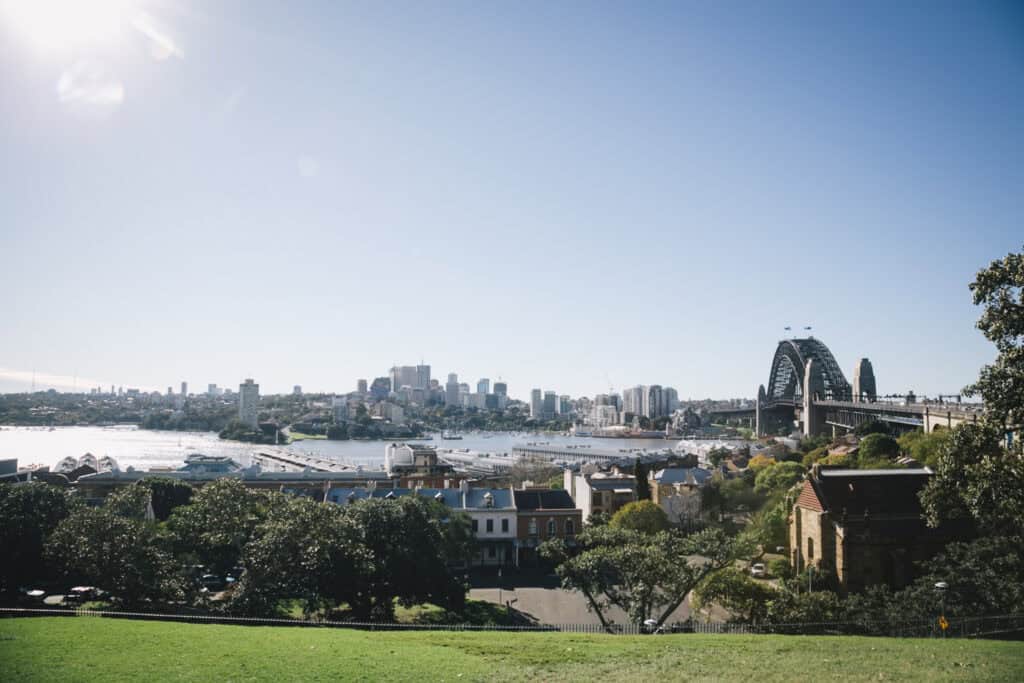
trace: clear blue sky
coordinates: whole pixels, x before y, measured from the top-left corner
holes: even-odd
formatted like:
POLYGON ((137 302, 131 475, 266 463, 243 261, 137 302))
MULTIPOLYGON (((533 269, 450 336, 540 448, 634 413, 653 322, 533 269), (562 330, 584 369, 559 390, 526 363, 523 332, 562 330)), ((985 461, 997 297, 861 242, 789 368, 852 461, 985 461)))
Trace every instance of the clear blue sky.
POLYGON ((463 380, 504 377, 516 397, 536 386, 577 396, 643 382, 673 385, 685 397, 754 396, 785 326, 812 325, 850 376, 857 357, 871 357, 882 391, 958 391, 995 353, 977 331, 967 284, 980 267, 1024 245, 1024 16, 1020 3, 949 2, 879 3, 341 3, 169 0, 120 9, 118 33, 108 35, 73 3, 71 20, 32 17, 8 5, 0 16, 0 390, 24 390, 26 372, 161 389, 187 379, 193 389, 255 377, 266 390, 349 390, 395 363, 430 362, 436 377, 455 370, 463 380))

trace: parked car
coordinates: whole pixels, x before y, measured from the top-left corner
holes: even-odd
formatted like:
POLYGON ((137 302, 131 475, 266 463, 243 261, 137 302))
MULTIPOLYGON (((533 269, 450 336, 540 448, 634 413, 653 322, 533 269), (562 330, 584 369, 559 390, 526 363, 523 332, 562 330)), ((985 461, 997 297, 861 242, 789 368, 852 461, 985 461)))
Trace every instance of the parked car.
POLYGON ((212 591, 220 591, 224 586, 224 580, 220 577, 213 574, 204 574, 200 579, 201 585, 205 588, 212 591))
POLYGON ((99 592, 97 588, 89 586, 75 586, 70 589, 64 598, 64 602, 69 603, 80 603, 97 598, 99 592))
POLYGON ((766 571, 764 563, 755 563, 751 565, 750 570, 751 576, 757 578, 764 578, 766 575, 766 571))

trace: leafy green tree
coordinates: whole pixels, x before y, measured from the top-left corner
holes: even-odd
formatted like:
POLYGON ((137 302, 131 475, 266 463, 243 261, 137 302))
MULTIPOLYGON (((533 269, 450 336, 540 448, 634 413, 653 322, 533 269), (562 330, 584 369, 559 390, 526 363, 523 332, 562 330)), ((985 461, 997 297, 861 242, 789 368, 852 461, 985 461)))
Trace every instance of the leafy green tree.
POLYGON ((369 551, 372 571, 365 578, 365 590, 349 599, 349 603, 357 617, 382 621, 394 621, 394 600, 405 606, 428 602, 460 612, 464 604, 466 588, 448 572, 449 561, 463 558, 448 558, 443 551, 448 548, 442 528, 443 522, 427 500, 413 496, 392 500, 368 499, 345 506, 345 514, 362 534, 361 543, 369 551))
POLYGON ((663 509, 655 503, 649 500, 642 500, 628 503, 613 514, 609 524, 613 528, 637 531, 646 534, 654 534, 669 529, 669 520, 663 509))
POLYGON ((775 502, 769 504, 754 514, 748 527, 750 537, 766 551, 774 552, 777 547, 788 545, 788 519, 790 504, 785 497, 779 497, 775 502))
POLYGON ((731 456, 729 449, 722 447, 715 448, 712 448, 708 453, 708 460, 712 466, 717 467, 725 460, 731 456))
POLYGON ((776 491, 783 491, 791 487, 803 478, 805 471, 804 467, 799 463, 791 462, 781 462, 759 472, 756 477, 754 489, 756 493, 766 494, 776 491))
POLYGON ((777 624, 800 624, 830 622, 842 620, 844 615, 843 603, 837 594, 828 590, 816 590, 812 592, 799 592, 792 590, 780 590, 767 602, 767 608, 764 618, 766 622, 777 624))
POLYGON ((0 547, 3 558, 0 562, 0 593, 13 593, 20 587, 46 580, 49 574, 43 552, 47 538, 54 530, 76 507, 75 501, 63 489, 39 482, 18 485, 0 484, 0 547))
POLYGON ((951 430, 943 429, 926 434, 920 430, 911 431, 900 436, 897 440, 901 453, 912 458, 922 465, 932 467, 936 465, 939 455, 951 436, 951 430))
POLYGON ((873 419, 858 425, 854 428, 853 433, 858 436, 864 437, 868 435, 875 434, 890 435, 890 429, 887 424, 877 419, 873 419))
POLYGON ((649 471, 646 465, 638 460, 634 466, 634 473, 637 483, 637 498, 641 501, 651 500, 651 491, 648 476, 649 471))
POLYGON ((176 508, 171 514, 167 524, 172 535, 177 553, 182 556, 190 556, 208 568, 211 573, 225 575, 238 564, 245 546, 253 538, 256 527, 267 517, 269 507, 274 501, 274 495, 250 489, 238 480, 223 478, 206 485, 195 493, 190 504, 176 508))
POLYGON ((828 456, 828 445, 824 445, 807 452, 802 458, 801 463, 805 468, 809 468, 824 458, 828 456))
POLYGON ((988 340, 994 343, 998 352, 995 362, 982 368, 978 381, 965 390, 968 395, 982 395, 985 405, 986 417, 998 427, 1024 424, 1024 253, 1011 253, 978 272, 974 282, 970 286, 975 306, 983 306, 984 310, 977 326, 988 340))
POLYGON ((149 488, 140 483, 136 483, 116 490, 109 495, 104 502, 104 508, 115 514, 132 519, 145 520, 151 510, 151 493, 149 488))
POLYGON ((184 595, 173 557, 159 547, 152 526, 139 519, 119 514, 112 507, 77 509, 60 523, 49 538, 46 545, 46 556, 64 579, 98 587, 105 590, 125 605, 136 606, 145 602, 177 599, 184 595))
POLYGON ((160 477, 148 477, 141 480, 140 484, 148 488, 151 494, 152 507, 155 517, 158 521, 166 521, 175 508, 189 504, 195 492, 194 488, 186 482, 160 477))
POLYGON ((232 592, 230 605, 231 611, 254 615, 271 615, 283 599, 299 599, 307 615, 323 608, 357 600, 372 570, 370 552, 362 543, 361 532, 339 506, 321 503, 307 498, 285 499, 256 529, 253 539, 245 547, 243 557, 245 571, 232 592))
POLYGON ((708 576, 694 591, 694 608, 699 610, 703 607, 718 604, 730 612, 733 620, 743 623, 758 623, 764 621, 767 616, 769 603, 779 592, 763 582, 755 581, 744 571, 734 567, 727 567, 708 576))
POLYGON ((935 465, 935 473, 920 494, 922 502, 929 524, 935 526, 947 519, 971 519, 986 533, 1005 534, 1008 529, 1024 528, 1024 461, 1019 455, 1004 451, 1002 428, 991 424, 961 424, 952 431, 950 438, 940 452, 935 465))
POLYGON ((866 468, 885 465, 890 463, 899 455, 899 445, 893 437, 879 433, 872 433, 862 438, 858 445, 858 453, 857 457, 861 467, 866 468))
POLYGON ((580 552, 570 555, 562 539, 554 539, 541 546, 541 554, 558 565, 556 570, 564 588, 581 592, 605 629, 611 631, 608 609, 613 605, 623 610, 632 623, 641 624, 653 618, 660 627, 686 598, 687 594, 708 575, 731 564, 737 552, 736 543, 718 530, 706 530, 686 537, 672 530, 651 535, 633 530, 605 526, 587 529, 577 537, 580 552))

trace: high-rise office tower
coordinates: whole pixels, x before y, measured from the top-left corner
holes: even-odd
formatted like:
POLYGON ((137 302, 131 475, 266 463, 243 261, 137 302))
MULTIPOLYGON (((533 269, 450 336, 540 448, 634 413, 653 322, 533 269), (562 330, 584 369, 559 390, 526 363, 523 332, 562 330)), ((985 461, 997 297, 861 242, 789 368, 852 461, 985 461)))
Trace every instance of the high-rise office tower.
POLYGON ((357 382, 357 393, 363 394, 367 394, 367 379, 359 379, 357 382))
POLYGON ((557 414, 558 407, 557 394, 553 391, 545 391, 543 397, 542 415, 544 418, 551 419, 557 414))
POLYGON ((477 383, 477 393, 482 394, 486 394, 490 393, 490 382, 489 378, 481 378, 477 383))
POLYGON ((447 378, 447 382, 445 386, 445 403, 448 405, 456 406, 460 404, 459 397, 459 385, 457 373, 450 373, 447 378))
POLYGON ((431 365, 417 365, 415 369, 416 371, 416 382, 413 386, 414 389, 425 389, 429 388, 431 379, 431 365))
POLYGON ((181 395, 183 398, 188 396, 188 384, 186 381, 182 381, 181 384, 181 395))
POLYGON ((239 420, 254 430, 258 428, 258 418, 259 386, 251 378, 246 380, 239 386, 239 420))
POLYGON ((493 393, 499 396, 507 396, 507 383, 503 382, 494 382, 494 391, 493 393))
POLYGON ((536 388, 531 390, 530 413, 531 417, 537 418, 541 417, 543 407, 542 398, 542 389, 536 388))

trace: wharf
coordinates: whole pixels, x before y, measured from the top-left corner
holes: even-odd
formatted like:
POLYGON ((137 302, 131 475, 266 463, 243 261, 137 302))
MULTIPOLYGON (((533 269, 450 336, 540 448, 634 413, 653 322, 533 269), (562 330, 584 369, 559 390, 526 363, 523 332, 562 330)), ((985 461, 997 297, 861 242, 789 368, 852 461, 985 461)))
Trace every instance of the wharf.
POLYGON ((298 471, 329 472, 345 472, 350 470, 351 468, 341 463, 303 454, 280 452, 254 452, 252 456, 253 461, 258 462, 260 466, 269 469, 275 466, 281 466, 298 471))

